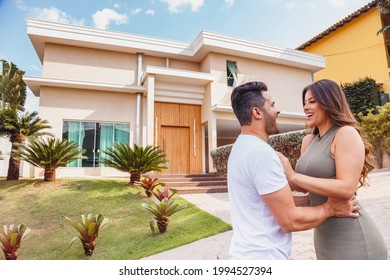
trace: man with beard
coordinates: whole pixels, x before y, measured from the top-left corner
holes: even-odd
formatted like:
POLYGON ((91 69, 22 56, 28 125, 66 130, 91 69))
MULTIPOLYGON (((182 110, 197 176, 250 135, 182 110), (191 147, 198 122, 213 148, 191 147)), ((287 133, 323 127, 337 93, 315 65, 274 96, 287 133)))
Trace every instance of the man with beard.
POLYGON ((233 146, 228 161, 228 190, 233 228, 233 235, 230 246, 229 253, 229 259, 264 259, 269 260, 290 258, 292 245, 290 232, 310 229, 320 224, 331 216, 356 218, 360 215, 356 212, 359 208, 355 196, 349 200, 328 199, 327 203, 314 207, 296 207, 280 160, 276 152, 268 143, 269 135, 279 133, 276 121, 279 111, 267 90, 267 86, 261 82, 249 82, 235 88, 232 93, 231 100, 233 110, 241 126, 241 132, 233 146))

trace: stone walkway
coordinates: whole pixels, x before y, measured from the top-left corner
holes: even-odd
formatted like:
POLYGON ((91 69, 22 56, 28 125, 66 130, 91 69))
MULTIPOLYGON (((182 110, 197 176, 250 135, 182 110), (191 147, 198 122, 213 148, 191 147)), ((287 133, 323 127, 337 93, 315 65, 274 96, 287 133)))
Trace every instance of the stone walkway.
MULTIPOLYGON (((382 172, 373 173, 369 175, 370 182, 370 186, 366 188, 360 188, 358 191, 358 198, 361 204, 372 217, 384 235, 388 248, 389 255, 388 259, 390 259, 390 170, 386 170, 382 172)), ((228 231, 211 237, 202 239, 192 243, 158 254, 144 258, 146 260, 213 260, 218 259, 227 260, 229 244, 232 235, 232 231, 228 231)), ((200 208, 220 218, 228 223, 231 223, 228 197, 227 193, 212 193, 210 194, 194 194, 182 195, 183 198, 196 205, 200 208)), ((292 259, 297 260, 315 260, 315 255, 313 241, 313 230, 293 233, 293 246, 292 259)))

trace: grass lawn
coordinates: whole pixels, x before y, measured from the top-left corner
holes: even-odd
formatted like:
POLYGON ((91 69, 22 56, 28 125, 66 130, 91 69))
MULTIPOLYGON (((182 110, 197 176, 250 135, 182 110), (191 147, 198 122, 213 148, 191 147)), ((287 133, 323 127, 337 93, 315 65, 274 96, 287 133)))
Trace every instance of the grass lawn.
MULTIPOLYGON (((231 229, 230 225, 200 209, 177 195, 173 197, 178 200, 179 204, 186 204, 187 208, 178 212, 172 216, 166 233, 162 235, 152 235, 149 223, 152 214, 142 207, 140 203, 150 201, 141 187, 127 187, 127 180, 63 179, 49 183, 45 183, 40 180, 30 180, 8 181, 0 178, 0 226, 25 223, 32 231, 22 242, 19 252, 18 260, 68 260, 77 259, 114 260, 135 260, 189 243, 231 229), (74 220, 82 214, 95 214, 102 213, 110 220, 100 231, 95 250, 92 257, 85 257, 81 241, 77 240, 69 247, 70 240, 78 233, 66 223, 64 215, 74 220)), ((0 251, 0 260, 4 259, 3 251, 0 251)))

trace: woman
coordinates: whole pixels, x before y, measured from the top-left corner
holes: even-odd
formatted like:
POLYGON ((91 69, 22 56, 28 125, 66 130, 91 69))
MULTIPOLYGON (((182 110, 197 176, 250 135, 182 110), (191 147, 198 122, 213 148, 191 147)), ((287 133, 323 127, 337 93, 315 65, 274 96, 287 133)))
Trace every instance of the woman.
MULTIPOLYGON (((292 168, 287 158, 280 155, 291 189, 309 192, 309 196, 313 206, 324 203, 328 197, 339 199, 348 199, 354 195, 357 190, 358 186, 364 185, 368 174, 373 168, 371 162, 371 146, 364 138, 361 130, 353 116, 348 104, 344 93, 338 84, 329 80, 320 80, 306 87, 303 91, 302 99, 307 120, 307 126, 313 131, 302 140, 301 156, 296 165, 296 173, 292 168)), ((314 242, 317 259, 339 260, 344 259, 350 260, 359 259, 387 259, 387 248, 381 232, 364 209, 360 207, 358 218, 330 218, 322 224, 314 229, 314 242)))

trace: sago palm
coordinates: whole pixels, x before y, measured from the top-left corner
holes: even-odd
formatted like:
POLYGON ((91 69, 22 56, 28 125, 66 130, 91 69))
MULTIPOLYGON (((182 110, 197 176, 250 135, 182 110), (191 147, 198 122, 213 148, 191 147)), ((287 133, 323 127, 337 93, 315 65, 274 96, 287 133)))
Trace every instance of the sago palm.
POLYGON ((75 229, 79 234, 79 236, 74 237, 70 243, 71 246, 75 240, 80 239, 84 249, 85 256, 92 256, 93 252, 95 248, 100 229, 110 220, 100 213, 92 217, 92 214, 85 215, 81 215, 79 221, 74 221, 67 217, 65 217, 67 223, 75 229))
POLYGON ((161 171, 167 168, 167 163, 166 156, 163 151, 163 150, 158 147, 149 145, 145 147, 139 146, 135 144, 132 149, 128 144, 120 143, 114 143, 113 147, 106 150, 105 153, 107 157, 101 160, 102 163, 110 167, 112 167, 124 172, 130 173, 130 180, 129 184, 133 185, 135 181, 139 181, 142 174, 152 171, 161 171))
POLYGON ((6 226, 6 225, 3 226, 3 230, 0 234, 0 241, 1 249, 3 250, 5 257, 6 260, 16 260, 18 256, 18 251, 21 245, 21 242, 31 231, 26 225, 22 224, 16 226, 12 224, 10 226, 6 226))
POLYGON ((12 145, 9 162, 9 166, 7 176, 7 180, 19 180, 20 164, 20 153, 23 147, 22 146, 27 138, 30 140, 43 135, 52 135, 49 133, 43 130, 51 128, 47 121, 40 118, 37 112, 28 113, 30 112, 21 113, 14 108, 7 108, 2 111, 0 117, 0 137, 8 137, 12 145))
POLYGON ((48 138, 46 139, 40 138, 38 139, 34 139, 25 145, 21 153, 21 158, 25 161, 33 165, 44 169, 44 181, 52 181, 56 179, 56 169, 59 167, 64 166, 68 163, 77 159, 82 158, 82 151, 79 147, 77 143, 65 139, 61 140, 56 138, 48 138))

